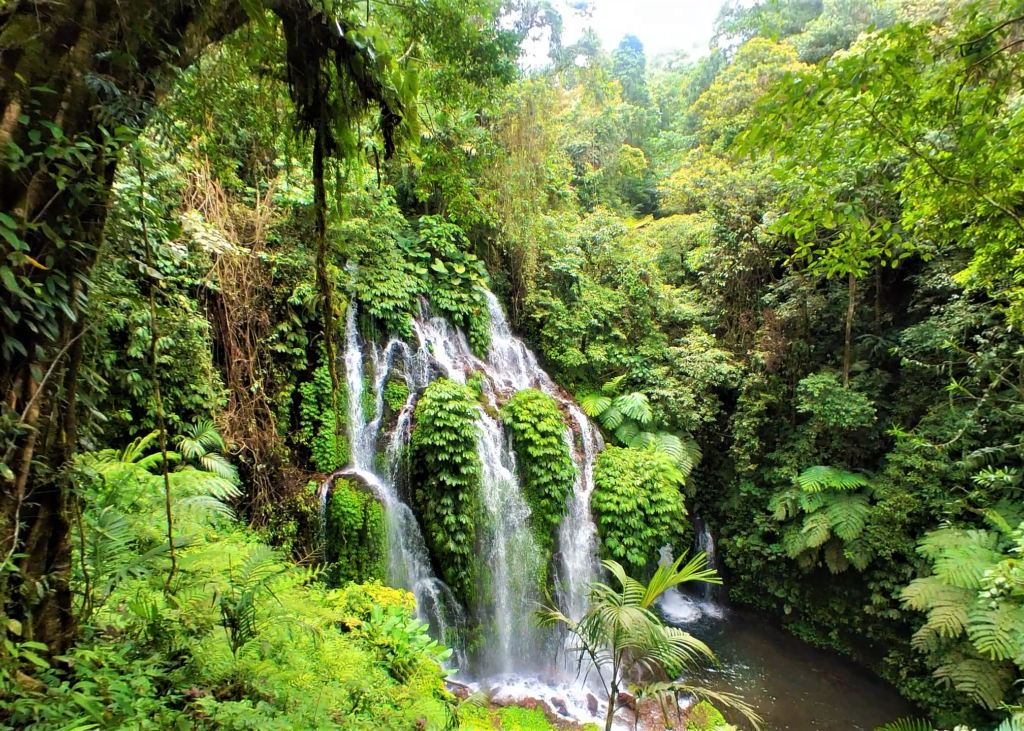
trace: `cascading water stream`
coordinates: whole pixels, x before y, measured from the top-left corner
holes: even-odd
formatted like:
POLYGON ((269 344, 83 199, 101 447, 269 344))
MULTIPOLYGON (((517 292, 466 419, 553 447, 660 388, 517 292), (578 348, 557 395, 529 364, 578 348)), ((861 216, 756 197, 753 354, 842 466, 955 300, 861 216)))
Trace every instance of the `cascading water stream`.
MULTIPOLYGON (((531 613, 542 600, 540 581, 546 562, 529 525, 530 509, 523 496, 511 439, 496 414, 501 405, 516 392, 533 387, 556 399, 567 418, 566 440, 578 472, 557 537, 555 573, 558 601, 567 614, 578 618, 586 610, 589 586, 597 574, 597 532, 591 516, 590 500, 594 485, 593 460, 604 445, 601 436, 571 399, 564 394, 538 365, 535 355, 513 334, 497 298, 487 291, 491 343, 486 359, 473 354, 463 333, 441 317, 433 317, 425 299, 412 325, 414 344, 393 338, 383 346, 360 342, 355 300, 348 307, 344 356, 352 466, 340 473, 358 480, 374 493, 386 511, 389 556, 388 583, 414 592, 420 617, 430 623, 432 635, 452 643, 447 631, 464 621, 465 615, 447 586, 434 576, 427 548, 407 495, 403 500, 402 460, 409 443, 417 398, 433 379, 444 377, 465 384, 473 372, 482 371, 482 405, 477 412, 478 452, 482 464, 481 522, 477 529, 483 580, 473 612, 484 632, 483 650, 478 674, 494 676, 549 670, 555 656, 551 638, 538 629, 531 613), (388 381, 403 380, 410 395, 397 413, 386 411, 384 393, 388 381)), ((330 481, 324 485, 321 500, 326 509, 330 481)), ((518 674, 513 682, 533 682, 518 674)))

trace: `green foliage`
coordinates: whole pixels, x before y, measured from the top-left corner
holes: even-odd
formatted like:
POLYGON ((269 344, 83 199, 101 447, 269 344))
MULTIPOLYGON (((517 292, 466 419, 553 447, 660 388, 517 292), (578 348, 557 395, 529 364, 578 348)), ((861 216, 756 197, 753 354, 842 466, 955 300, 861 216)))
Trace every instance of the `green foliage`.
POLYGON ((501 418, 512 430, 518 465, 522 472, 523 492, 531 511, 531 521, 539 546, 549 551, 553 544, 555 527, 560 523, 566 509, 566 499, 572 491, 576 472, 566 438, 566 427, 555 400, 537 390, 527 389, 516 393, 501 410, 501 418))
MULTIPOLYGON (((299 420, 300 430, 293 435, 296 442, 309 448, 311 465, 319 472, 330 473, 344 466, 349 460, 349 446, 344 431, 346 421, 344 416, 347 412, 345 392, 337 393, 338 415, 332 407, 331 390, 331 378, 326 364, 321 364, 314 369, 312 379, 299 385, 299 420)), ((326 357, 321 348, 321 361, 326 357)))
POLYGON ((870 426, 875 419, 875 407, 866 396, 855 391, 842 386, 834 373, 822 373, 809 376, 801 380, 797 387, 796 409, 802 413, 809 413, 823 425, 829 427, 851 429, 870 426))
MULTIPOLYGON (((82 507, 85 552, 74 555, 74 593, 91 604, 91 613, 81 613, 79 642, 68 651, 64 667, 51 664, 38 653, 46 647, 31 641, 7 640, 0 678, 0 728, 51 731, 97 728, 174 729, 415 728, 419 718, 434 730, 450 725, 454 700, 444 689, 440 664, 450 652, 433 643, 412 616, 414 604, 410 594, 378 585, 351 585, 343 590, 325 591, 323 569, 299 568, 231 522, 230 512, 221 500, 237 496, 237 489, 217 475, 187 466, 175 471, 178 568, 174 581, 165 588, 168 561, 163 542, 163 479, 149 471, 159 466, 160 454, 147 454, 155 437, 149 436, 122 450, 82 455, 74 468, 82 507), (34 665, 31 678, 18 664, 34 665)), ((180 441, 211 445, 217 440, 200 424, 180 441)), ((16 638, 21 624, 10 619, 6 631, 16 638)))
POLYGON ((646 394, 637 392, 615 395, 623 377, 621 376, 603 385, 601 394, 593 393, 586 394, 580 398, 580 406, 588 416, 598 418, 605 427, 613 432, 617 441, 624 446, 663 453, 677 468, 677 472, 670 472, 670 478, 682 487, 700 459, 700 449, 693 440, 663 431, 649 431, 654 414, 646 394))
POLYGON ((328 500, 325 531, 326 544, 325 549, 327 561, 335 565, 333 573, 336 583, 343 585, 350 582, 361 584, 375 580, 382 581, 386 579, 388 550, 387 545, 387 532, 383 507, 372 495, 349 480, 335 478, 328 500))
POLYGON ((442 577, 456 595, 468 603, 475 593, 476 569, 474 552, 475 524, 478 514, 481 467, 477 450, 476 399, 469 388, 447 379, 439 379, 430 384, 417 404, 412 442, 412 469, 416 487, 414 498, 424 525, 426 541, 441 568, 442 577))
POLYGON ((726 721, 719 710, 714 707, 709 701, 703 700, 696 704, 689 710, 686 723, 686 730, 691 731, 728 731, 731 727, 726 721))
POLYGON ((873 489, 871 481, 862 475, 826 466, 816 466, 804 470, 793 481, 793 487, 774 496, 768 505, 774 519, 781 522, 791 520, 782 532, 782 545, 789 558, 797 559, 800 565, 806 569, 814 567, 822 557, 832 573, 840 573, 846 570, 851 564, 860 571, 864 570, 873 558, 874 552, 870 543, 862 538, 871 509, 870 499, 873 489), (793 520, 802 516, 802 522, 793 520))
POLYGON ((926 613, 927 620, 913 636, 913 647, 927 654, 938 678, 986 708, 999 709, 1006 702, 1019 697, 1019 692, 1011 687, 1014 666, 1024 669, 1024 578, 1019 565, 1019 557, 1024 547, 1024 524, 1011 531, 1001 515, 996 525, 1007 526, 1002 530, 946 528, 928 533, 918 545, 918 552, 928 560, 933 571, 931 576, 915 579, 902 591, 902 601, 907 608, 926 613))
POLYGON ((395 679, 406 684, 422 671, 422 665, 426 664, 431 674, 437 677, 437 667, 449 659, 453 651, 440 645, 428 636, 428 625, 412 617, 408 609, 400 606, 390 606, 386 612, 380 605, 374 605, 367 620, 360 625, 359 634, 395 679))
POLYGON ((875 730, 876 731, 934 731, 932 724, 922 719, 913 719, 908 718, 904 719, 898 719, 875 730))
POLYGON ((678 470, 666 453, 650 449, 628 449, 609 446, 598 456, 594 471, 595 486, 592 503, 601 539, 601 554, 623 560, 634 574, 642 572, 652 559, 652 547, 677 543, 682 538, 687 512, 676 479, 678 470))
POLYGON ((416 257, 429 273, 429 293, 432 307, 442 316, 465 332, 473 352, 483 358, 490 343, 490 317, 488 305, 484 292, 487 287, 487 271, 482 261, 469 251, 470 244, 462 230, 435 217, 423 217, 419 222, 420 245, 416 257))
POLYGON ((404 407, 409 395, 408 388, 404 382, 400 381, 389 380, 385 385, 384 392, 384 401, 392 411, 397 412, 404 407))

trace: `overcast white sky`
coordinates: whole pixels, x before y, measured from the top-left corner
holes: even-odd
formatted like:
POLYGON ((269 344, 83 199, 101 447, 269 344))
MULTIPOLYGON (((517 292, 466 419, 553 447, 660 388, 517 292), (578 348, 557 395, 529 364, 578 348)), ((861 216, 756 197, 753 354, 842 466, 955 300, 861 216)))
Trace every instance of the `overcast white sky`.
POLYGON ((713 31, 713 24, 724 0, 592 0, 593 12, 591 17, 580 17, 565 9, 563 15, 565 25, 564 44, 574 43, 587 27, 594 27, 607 50, 613 50, 626 34, 636 35, 642 42, 648 59, 665 51, 682 50, 695 57, 706 53, 713 31))

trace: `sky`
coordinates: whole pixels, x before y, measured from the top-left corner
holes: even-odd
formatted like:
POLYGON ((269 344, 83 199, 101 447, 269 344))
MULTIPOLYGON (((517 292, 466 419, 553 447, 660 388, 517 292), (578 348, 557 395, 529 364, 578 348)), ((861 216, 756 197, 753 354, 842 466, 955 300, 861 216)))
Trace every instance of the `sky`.
POLYGON ((607 50, 615 49, 625 34, 635 35, 642 41, 648 59, 666 51, 683 50, 693 57, 706 54, 713 31, 713 25, 724 0, 591 0, 593 11, 591 17, 581 17, 566 9, 562 11, 564 24, 563 41, 566 45, 575 42, 587 27, 593 27, 607 50))

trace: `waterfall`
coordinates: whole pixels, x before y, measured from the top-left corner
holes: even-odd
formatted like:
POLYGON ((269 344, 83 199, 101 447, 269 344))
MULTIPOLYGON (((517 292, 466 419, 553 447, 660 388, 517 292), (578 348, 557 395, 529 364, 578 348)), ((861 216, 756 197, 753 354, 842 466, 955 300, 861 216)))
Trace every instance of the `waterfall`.
MULTIPOLYGON (((694 515, 695 549, 698 553, 703 552, 707 557, 707 566, 714 569, 718 568, 714 538, 711 534, 705 522, 699 515, 694 515)), ((703 601, 712 603, 717 602, 718 596, 717 585, 700 582, 699 589, 703 601)))
POLYGON ((589 584, 597 576, 597 531, 590 514, 594 457, 604 447, 600 433, 539 366, 533 353, 513 334, 496 296, 486 291, 490 317, 490 346, 485 359, 474 355, 464 334, 443 318, 432 316, 428 302, 421 299, 420 312, 412 321, 413 341, 408 343, 394 337, 382 346, 360 340, 357 305, 353 297, 346 314, 345 361, 351 464, 324 483, 319 497, 325 509, 333 477, 350 476, 370 488, 385 509, 388 541, 388 583, 410 590, 416 597, 418 616, 430 624, 432 635, 452 644, 451 629, 459 630, 466 616, 448 587, 434 575, 429 554, 403 480, 401 460, 409 443, 417 399, 430 382, 441 376, 464 384, 476 370, 484 374, 482 404, 476 417, 478 453, 482 464, 481 499, 482 518, 477 530, 483 578, 473 615, 482 623, 483 638, 480 673, 501 674, 540 670, 554 659, 554 648, 546 645, 549 638, 538 629, 531 613, 543 599, 544 556, 530 529, 530 509, 524 497, 511 440, 496 412, 515 392, 534 387, 554 398, 567 416, 566 441, 577 469, 573 493, 567 501, 567 512, 558 529, 555 574, 558 602, 569 615, 579 618, 587 607, 589 584), (410 395, 397 413, 387 411, 383 392, 389 380, 404 380, 410 395))
MULTIPOLYGON (((406 385, 413 386, 409 373, 413 370, 413 357, 408 346, 398 339, 392 339, 382 348, 372 344, 368 353, 372 366, 369 382, 372 386, 374 412, 368 420, 364 411, 364 357, 357 326, 357 305, 353 299, 346 314, 346 346, 344 354, 347 387, 349 434, 352 466, 335 474, 355 477, 369 488, 384 507, 388 542, 388 579, 390 584, 411 591, 417 599, 417 618, 428 623, 438 639, 450 642, 449 629, 458 630, 465 613, 448 587, 434 576, 427 548, 413 511, 399 496, 396 487, 400 450, 407 443, 414 402, 412 393, 402 410, 389 440, 386 455, 387 468, 378 473, 375 469, 378 435, 384 415, 383 390, 397 354, 401 354, 406 368, 406 385)), ((322 501, 326 504, 326 489, 322 501)))
POLYGON ((572 429, 567 429, 565 438, 570 448, 576 468, 576 474, 573 492, 568 501, 567 511, 559 528, 559 541, 561 561, 561 597, 567 615, 576 620, 580 619, 587 610, 589 598, 589 585, 597 578, 597 557, 598 541, 597 528, 591 514, 590 501, 594 486, 594 461, 597 453, 603 448, 604 442, 599 431, 594 429, 580 409, 575 404, 569 403, 568 408, 580 434, 581 449, 575 449, 572 429))

